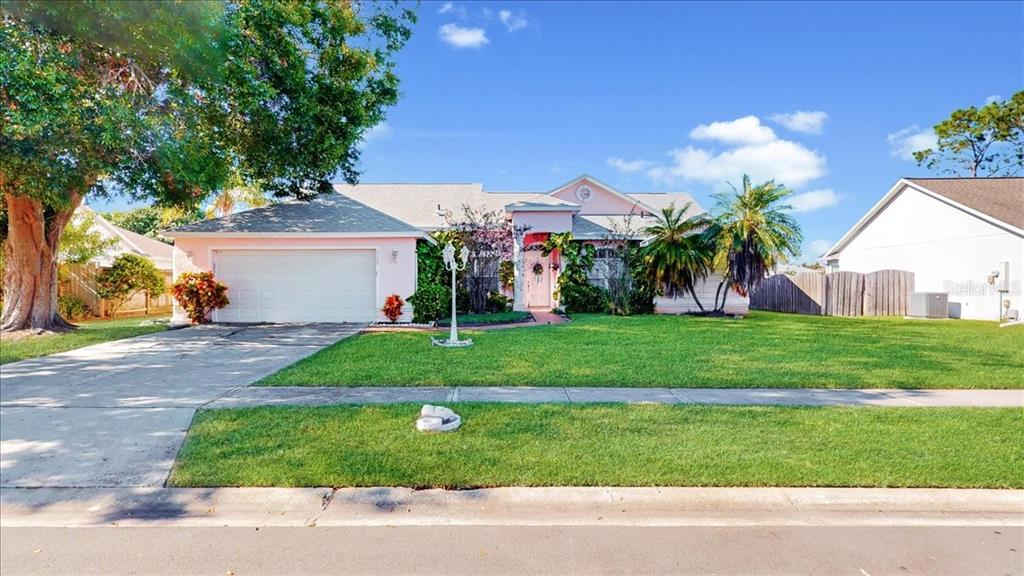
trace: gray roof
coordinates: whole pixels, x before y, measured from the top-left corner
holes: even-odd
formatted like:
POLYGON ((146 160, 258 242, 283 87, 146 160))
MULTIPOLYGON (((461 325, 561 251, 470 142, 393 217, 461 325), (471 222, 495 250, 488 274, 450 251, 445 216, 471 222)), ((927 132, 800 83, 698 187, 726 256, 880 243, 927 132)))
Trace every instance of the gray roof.
POLYGON ((906 178, 911 182, 977 211, 1018 228, 1024 228, 1024 178, 1015 177, 993 178, 906 178))
POLYGON ((577 216, 573 219, 572 226, 572 234, 574 238, 591 240, 596 239, 602 239, 606 238, 611 234, 610 230, 584 217, 577 216))
POLYGON ((304 233, 343 234, 406 233, 410 236, 423 236, 422 230, 370 207, 347 196, 335 193, 318 196, 308 201, 291 201, 245 211, 215 219, 198 222, 173 229, 162 234, 172 237, 179 233, 187 234, 206 233, 214 234, 223 233, 304 233))

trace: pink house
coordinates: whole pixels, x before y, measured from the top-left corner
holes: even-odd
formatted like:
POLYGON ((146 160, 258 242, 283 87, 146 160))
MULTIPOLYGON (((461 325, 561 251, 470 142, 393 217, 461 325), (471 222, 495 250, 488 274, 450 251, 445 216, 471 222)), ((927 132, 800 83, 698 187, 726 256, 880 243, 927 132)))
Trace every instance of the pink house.
MULTIPOLYGON (((409 297, 416 289, 416 242, 430 240, 429 233, 447 227, 447 215, 466 206, 489 211, 501 211, 517 227, 528 230, 522 239, 514 243, 515 283, 513 294, 515 310, 557 308, 557 252, 544 256, 539 248, 552 233, 572 232, 575 239, 595 243, 599 248, 598 268, 607 264, 600 249, 628 220, 635 231, 651 223, 663 207, 689 205, 692 214, 703 212, 689 194, 626 194, 585 174, 548 192, 513 193, 484 191, 482 184, 368 184, 335 186, 338 194, 304 202, 288 202, 186 226, 165 234, 175 239, 174 275, 187 270, 210 269, 229 286, 230 305, 214 314, 215 322, 362 322, 383 318, 379 310, 390 293, 409 297)), ((675 313, 698 310, 691 297, 656 300, 658 312, 675 313)), ((720 278, 713 275, 696 291, 705 305, 711 302, 720 278)), ((747 299, 732 291, 727 301, 726 312, 743 314, 747 309, 747 299)))

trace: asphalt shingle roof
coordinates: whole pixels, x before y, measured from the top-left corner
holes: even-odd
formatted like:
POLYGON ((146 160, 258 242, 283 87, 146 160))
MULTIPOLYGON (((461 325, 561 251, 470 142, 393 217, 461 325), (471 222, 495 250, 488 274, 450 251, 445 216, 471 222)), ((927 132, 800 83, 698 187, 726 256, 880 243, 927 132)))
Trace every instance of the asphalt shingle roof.
POLYGON ((965 206, 1018 228, 1024 228, 1024 178, 907 178, 911 182, 965 206))
POLYGON ((176 232, 189 233, 386 233, 397 233, 408 232, 411 237, 423 234, 418 228, 341 194, 326 194, 307 201, 292 201, 244 211, 220 218, 198 222, 170 230, 166 234, 172 237, 176 232))

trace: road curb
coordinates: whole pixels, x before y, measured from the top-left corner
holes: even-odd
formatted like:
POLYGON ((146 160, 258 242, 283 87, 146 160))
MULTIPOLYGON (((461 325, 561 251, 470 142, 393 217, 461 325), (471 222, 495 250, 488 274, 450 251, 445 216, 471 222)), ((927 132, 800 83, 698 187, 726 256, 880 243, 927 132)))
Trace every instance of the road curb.
POLYGON ((380 487, 376 488, 84 488, 0 489, 0 525, 5 527, 36 526, 80 527, 85 526, 395 526, 492 525, 523 526, 729 526, 774 525, 912 526, 923 525, 968 526, 1024 526, 1024 490, 801 488, 502 488, 456 491, 380 487))

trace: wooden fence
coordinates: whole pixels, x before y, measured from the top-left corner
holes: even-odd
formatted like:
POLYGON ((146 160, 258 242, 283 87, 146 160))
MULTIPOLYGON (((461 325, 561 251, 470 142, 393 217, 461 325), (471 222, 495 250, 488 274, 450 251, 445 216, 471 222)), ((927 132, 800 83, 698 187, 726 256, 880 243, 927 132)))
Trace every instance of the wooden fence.
POLYGON ((914 287, 914 276, 912 272, 896 270, 882 270, 866 274, 844 271, 826 274, 804 272, 792 276, 780 274, 769 277, 750 295, 750 307, 756 309, 800 314, 842 316, 903 316, 907 314, 907 300, 914 287))
MULTIPOLYGON (((86 304, 94 316, 105 316, 107 312, 106 302, 98 296, 96 277, 101 268, 91 263, 66 265, 66 274, 60 283, 59 290, 60 294, 78 297, 86 304)), ((171 272, 163 272, 168 289, 163 295, 155 298, 150 298, 144 293, 137 294, 125 302, 116 312, 116 317, 154 314, 171 311, 173 300, 170 294, 171 278, 171 272)))

